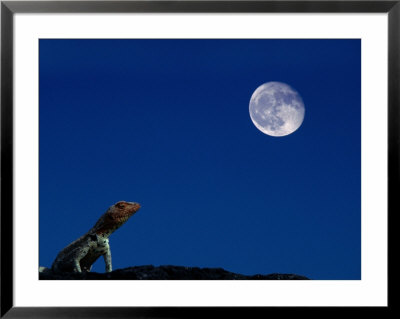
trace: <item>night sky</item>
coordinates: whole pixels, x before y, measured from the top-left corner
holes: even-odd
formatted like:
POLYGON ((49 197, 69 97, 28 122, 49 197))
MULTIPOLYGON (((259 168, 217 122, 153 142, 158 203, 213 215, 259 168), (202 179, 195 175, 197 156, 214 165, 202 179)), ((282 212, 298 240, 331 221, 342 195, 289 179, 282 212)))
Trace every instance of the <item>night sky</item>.
MULTIPOLYGON (((56 40, 46 39, 39 42, 39 116, 40 120, 39 145, 39 265, 50 267, 59 250, 89 230, 108 207, 120 200, 140 202, 142 209, 110 237, 113 269, 146 264, 217 267, 244 274, 294 273, 314 279, 361 279, 361 40, 56 40), (268 81, 285 82, 299 92, 305 104, 305 117, 302 126, 292 134, 282 137, 272 137, 259 132, 249 117, 249 99, 257 87, 268 81)), ((91 271, 105 272, 104 260, 100 257, 91 271)))

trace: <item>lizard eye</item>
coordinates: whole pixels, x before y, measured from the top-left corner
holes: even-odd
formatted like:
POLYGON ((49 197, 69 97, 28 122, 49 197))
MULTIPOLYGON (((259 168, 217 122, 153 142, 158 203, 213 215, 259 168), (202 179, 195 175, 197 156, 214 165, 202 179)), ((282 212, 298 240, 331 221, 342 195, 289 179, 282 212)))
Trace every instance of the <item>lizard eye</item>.
POLYGON ((124 208, 125 205, 123 203, 120 203, 116 204, 117 208, 124 208))

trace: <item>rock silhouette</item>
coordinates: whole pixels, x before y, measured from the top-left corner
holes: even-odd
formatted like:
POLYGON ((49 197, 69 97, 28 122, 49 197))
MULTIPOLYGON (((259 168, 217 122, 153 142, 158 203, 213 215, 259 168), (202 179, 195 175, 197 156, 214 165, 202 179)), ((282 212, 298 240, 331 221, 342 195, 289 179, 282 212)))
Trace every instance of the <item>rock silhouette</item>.
POLYGON ((84 272, 80 273, 67 272, 65 273, 54 273, 51 269, 44 267, 39 267, 39 279, 44 280, 310 280, 307 277, 294 274, 284 274, 276 273, 264 275, 258 274, 248 276, 227 271, 222 268, 207 268, 191 267, 167 265, 159 266, 145 265, 143 266, 135 266, 121 269, 117 269, 109 273, 84 272))

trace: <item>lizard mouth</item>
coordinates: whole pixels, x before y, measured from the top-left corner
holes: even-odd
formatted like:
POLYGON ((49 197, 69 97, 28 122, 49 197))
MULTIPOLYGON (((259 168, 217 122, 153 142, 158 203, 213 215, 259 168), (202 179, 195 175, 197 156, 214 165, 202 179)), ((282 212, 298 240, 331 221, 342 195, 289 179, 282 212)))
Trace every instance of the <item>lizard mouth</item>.
POLYGON ((133 212, 137 212, 141 207, 142 206, 138 203, 132 202, 130 203, 133 207, 131 208, 135 211, 133 212))
POLYGON ((129 202, 129 206, 126 207, 126 211, 125 211, 128 218, 136 213, 141 207, 142 206, 138 203, 133 202, 129 202))

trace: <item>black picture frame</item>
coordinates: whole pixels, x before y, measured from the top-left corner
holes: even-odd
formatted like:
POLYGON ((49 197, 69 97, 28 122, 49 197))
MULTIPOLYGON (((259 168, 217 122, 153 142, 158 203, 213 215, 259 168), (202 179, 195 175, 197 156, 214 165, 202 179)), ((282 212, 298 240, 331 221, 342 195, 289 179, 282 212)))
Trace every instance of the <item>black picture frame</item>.
MULTIPOLYGON (((264 314, 271 311, 281 311, 299 316, 306 311, 327 310, 327 308, 307 307, 242 307, 238 308, 210 307, 84 307, 15 307, 13 300, 13 149, 13 21, 15 13, 90 13, 147 12, 172 12, 176 13, 203 12, 261 12, 284 13, 294 12, 331 13, 388 13, 388 19, 388 161, 388 218, 399 211, 397 191, 400 187, 399 160, 400 129, 398 123, 400 110, 400 1, 370 1, 366 0, 354 1, 292 1, 270 0, 268 1, 1 1, 1 282, 1 317, 12 318, 128 318, 136 317, 145 318, 168 318, 205 316, 209 315, 224 316, 229 312, 246 318, 254 316, 253 312, 264 314)), ((389 290, 388 307, 376 307, 377 311, 389 311, 393 306, 389 272, 389 290)), ((371 308, 346 307, 345 311, 351 313, 365 310, 371 313, 371 308)), ((393 223, 388 222, 389 250, 392 233, 393 223)), ((344 308, 337 307, 328 309, 334 312, 344 308)), ((389 255, 389 266, 392 260, 389 255)))

